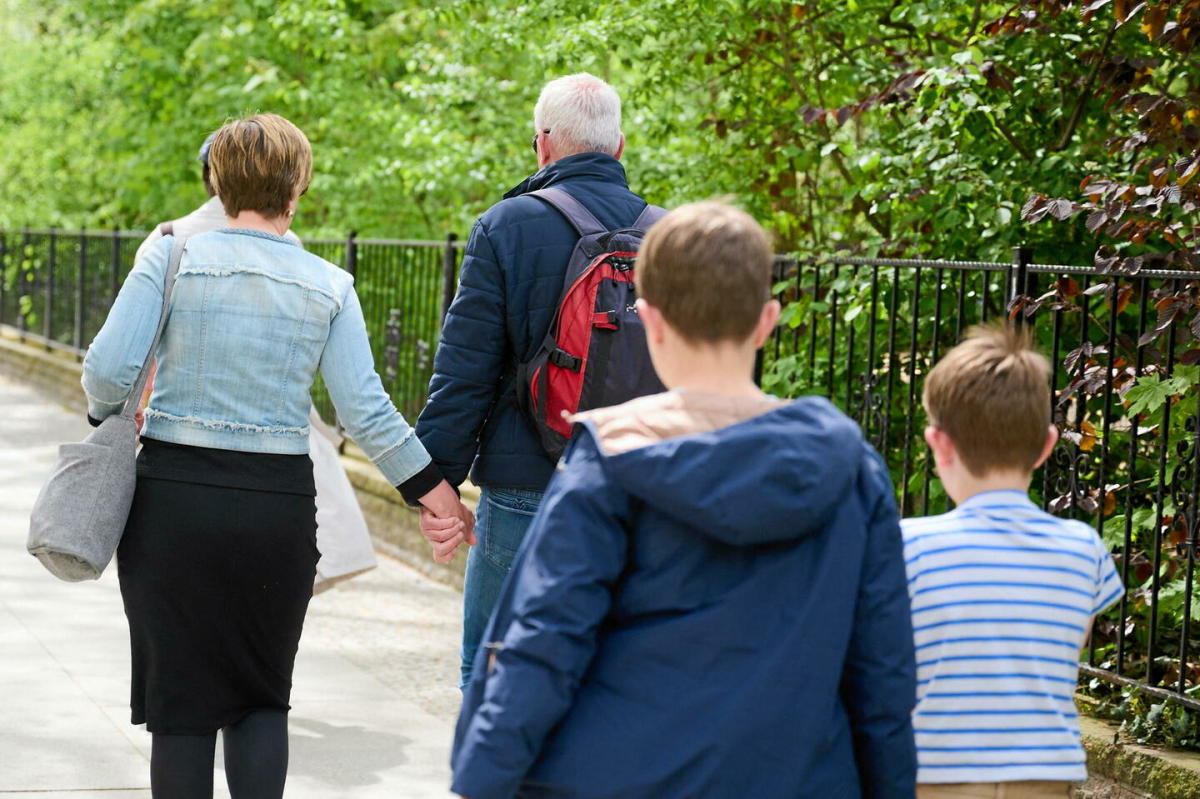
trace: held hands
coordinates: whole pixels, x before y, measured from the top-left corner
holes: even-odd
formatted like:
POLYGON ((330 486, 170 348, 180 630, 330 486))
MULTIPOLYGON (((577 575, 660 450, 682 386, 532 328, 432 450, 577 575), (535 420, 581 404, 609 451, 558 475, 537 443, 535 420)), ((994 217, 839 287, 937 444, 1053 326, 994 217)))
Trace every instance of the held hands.
POLYGON ((451 486, 443 480, 436 488, 421 497, 420 526, 422 533, 431 544, 435 562, 446 563, 453 559, 459 544, 475 545, 474 524, 474 515, 461 501, 451 486))
POLYGON ((144 411, 148 405, 149 399, 152 394, 156 375, 157 362, 152 360, 146 382, 134 416, 137 435, 141 434, 145 422, 144 411))

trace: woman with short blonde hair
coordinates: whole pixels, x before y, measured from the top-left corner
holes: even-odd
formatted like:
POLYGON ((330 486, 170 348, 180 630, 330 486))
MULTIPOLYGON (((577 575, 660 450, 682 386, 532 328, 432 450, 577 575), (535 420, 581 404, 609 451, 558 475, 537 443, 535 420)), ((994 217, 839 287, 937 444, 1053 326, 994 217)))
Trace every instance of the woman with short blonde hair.
POLYGON ((151 784, 155 799, 211 799, 216 731, 222 730, 227 778, 233 799, 270 799, 282 796, 287 766, 287 715, 293 667, 317 561, 313 465, 308 454, 310 388, 319 371, 344 427, 405 498, 448 520, 440 555, 471 538, 472 519, 386 393, 375 369, 353 277, 284 237, 312 175, 312 152, 305 134, 281 116, 261 114, 228 123, 216 133, 208 153, 212 181, 230 226, 177 241, 166 235, 137 261, 85 359, 83 382, 94 423, 121 410, 150 348, 159 320, 172 247, 184 246, 158 350, 156 382, 145 414, 136 493, 116 559, 132 648, 132 720, 152 732, 151 784))

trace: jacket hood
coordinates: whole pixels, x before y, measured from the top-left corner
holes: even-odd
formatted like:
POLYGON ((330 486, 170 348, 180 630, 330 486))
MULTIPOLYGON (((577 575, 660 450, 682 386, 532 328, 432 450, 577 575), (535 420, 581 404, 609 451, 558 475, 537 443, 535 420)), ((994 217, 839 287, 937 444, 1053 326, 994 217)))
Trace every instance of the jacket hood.
POLYGON ((863 438, 859 426, 823 398, 807 397, 735 423, 698 433, 654 439, 655 429, 666 434, 658 411, 640 412, 647 397, 615 408, 580 415, 580 421, 596 441, 608 463, 607 473, 632 496, 714 539, 731 545, 746 546, 800 539, 820 531, 855 480, 863 460, 863 438), (635 426, 646 445, 613 452, 611 444, 635 426))
POLYGON ((504 194, 505 200, 554 185, 563 181, 576 179, 593 180, 616 184, 623 188, 627 188, 627 178, 623 165, 615 157, 602 153, 582 153, 562 158, 549 164, 520 183, 504 194))

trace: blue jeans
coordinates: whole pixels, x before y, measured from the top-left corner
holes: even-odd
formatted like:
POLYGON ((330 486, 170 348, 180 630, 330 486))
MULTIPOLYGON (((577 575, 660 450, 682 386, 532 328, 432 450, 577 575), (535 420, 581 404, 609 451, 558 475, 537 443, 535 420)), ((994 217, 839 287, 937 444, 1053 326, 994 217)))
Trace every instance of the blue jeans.
POLYGON ((464 622, 461 655, 461 687, 469 682, 476 652, 513 561, 542 501, 543 491, 491 488, 481 488, 476 527, 478 543, 469 552, 464 584, 464 622))

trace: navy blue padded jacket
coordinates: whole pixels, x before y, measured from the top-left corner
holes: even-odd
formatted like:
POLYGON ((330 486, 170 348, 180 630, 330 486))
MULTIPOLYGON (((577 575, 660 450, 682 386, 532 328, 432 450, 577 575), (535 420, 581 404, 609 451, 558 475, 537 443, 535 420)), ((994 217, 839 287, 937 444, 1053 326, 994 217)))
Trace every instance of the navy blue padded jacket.
POLYGON ((607 227, 614 229, 632 225, 647 203, 628 189, 624 168, 617 159, 601 153, 587 153, 561 158, 527 179, 481 216, 472 229, 463 260, 458 290, 444 323, 429 389, 429 399, 416 424, 416 433, 450 484, 459 485, 469 475, 478 486, 543 490, 553 473, 554 463, 543 451, 531 423, 517 406, 513 377, 517 362, 530 360, 547 334, 561 294, 566 267, 578 237, 566 218, 541 200, 521 195, 552 185, 565 190, 582 203, 607 227))
MULTIPOLYGON (((582 422, 513 565, 476 657, 452 747, 453 792, 476 799, 630 799, 914 799, 917 761, 911 721, 916 685, 910 606, 895 499, 887 468, 853 422, 822 398, 809 397, 731 426, 608 454, 592 420, 582 422)), ((636 401, 597 413, 628 419, 636 401)))

